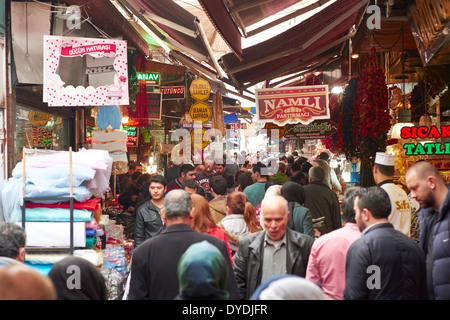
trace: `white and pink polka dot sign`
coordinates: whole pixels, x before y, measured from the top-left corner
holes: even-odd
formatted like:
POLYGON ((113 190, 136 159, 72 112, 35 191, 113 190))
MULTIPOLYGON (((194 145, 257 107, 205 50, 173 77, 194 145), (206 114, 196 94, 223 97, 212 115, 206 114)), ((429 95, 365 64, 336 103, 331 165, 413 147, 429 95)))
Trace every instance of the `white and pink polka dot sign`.
POLYGON ((49 106, 88 106, 111 105, 129 105, 128 82, 127 45, 126 40, 99 39, 91 38, 49 36, 44 36, 44 102, 47 102, 49 106), (115 58, 113 66, 115 72, 114 83, 109 84, 96 87, 90 86, 86 87, 80 86, 75 87, 71 85, 65 86, 65 83, 57 73, 59 62, 61 56, 70 57, 79 57, 79 56, 89 55, 95 58, 106 57, 115 58))

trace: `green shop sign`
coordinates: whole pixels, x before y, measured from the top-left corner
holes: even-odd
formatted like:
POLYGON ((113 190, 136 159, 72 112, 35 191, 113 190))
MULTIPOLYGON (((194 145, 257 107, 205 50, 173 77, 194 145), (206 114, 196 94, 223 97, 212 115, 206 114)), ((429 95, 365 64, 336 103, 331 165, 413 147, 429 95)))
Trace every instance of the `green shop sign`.
MULTIPOLYGON (((411 139, 442 138, 450 138, 450 126, 443 126, 442 125, 440 129, 434 125, 429 128, 425 126, 414 127, 402 127, 400 135, 402 139, 411 139)), ((439 155, 450 154, 450 143, 433 142, 419 143, 405 143, 403 146, 406 152, 404 153, 409 156, 422 155, 439 155)))
POLYGON ((148 85, 149 84, 159 84, 160 82, 160 74, 158 73, 137 73, 137 80, 140 81, 146 81, 148 85))

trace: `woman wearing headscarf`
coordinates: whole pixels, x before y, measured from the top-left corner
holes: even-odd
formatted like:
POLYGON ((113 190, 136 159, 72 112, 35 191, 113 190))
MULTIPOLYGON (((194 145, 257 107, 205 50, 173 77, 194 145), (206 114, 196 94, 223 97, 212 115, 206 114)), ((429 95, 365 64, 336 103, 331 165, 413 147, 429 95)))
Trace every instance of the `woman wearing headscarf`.
POLYGON ((295 182, 290 181, 282 185, 281 191, 281 195, 288 201, 289 211, 290 213, 289 218, 288 225, 291 229, 310 236, 314 238, 314 232, 312 218, 311 213, 309 209, 303 206, 306 199, 305 192, 303 186, 295 182))
POLYGON ((288 274, 283 275, 273 276, 259 286, 249 300, 327 300, 325 295, 317 284, 304 278, 294 275, 288 274))
POLYGON ((226 289, 227 277, 227 265, 223 256, 219 250, 214 246, 205 240, 191 245, 180 258, 178 266, 179 293, 175 299, 178 300, 229 300, 229 294, 226 289))
POLYGON ((54 264, 48 275, 48 276, 52 281, 56 290, 57 300, 107 300, 107 290, 105 280, 103 276, 95 266, 89 261, 84 258, 73 256, 69 256, 54 264))

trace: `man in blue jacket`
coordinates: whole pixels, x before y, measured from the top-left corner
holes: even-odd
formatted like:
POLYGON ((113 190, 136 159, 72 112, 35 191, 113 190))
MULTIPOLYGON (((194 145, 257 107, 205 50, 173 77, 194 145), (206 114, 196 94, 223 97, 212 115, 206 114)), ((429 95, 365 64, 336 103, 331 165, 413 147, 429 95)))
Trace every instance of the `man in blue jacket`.
POLYGON ((428 291, 429 298, 439 300, 450 300, 450 242, 449 238, 450 226, 450 193, 437 169, 432 164, 422 161, 415 164, 409 168, 406 174, 405 179, 407 186, 411 193, 411 198, 416 200, 420 205, 421 209, 418 213, 420 234, 419 239, 419 244, 425 253, 426 257, 426 264, 428 291))

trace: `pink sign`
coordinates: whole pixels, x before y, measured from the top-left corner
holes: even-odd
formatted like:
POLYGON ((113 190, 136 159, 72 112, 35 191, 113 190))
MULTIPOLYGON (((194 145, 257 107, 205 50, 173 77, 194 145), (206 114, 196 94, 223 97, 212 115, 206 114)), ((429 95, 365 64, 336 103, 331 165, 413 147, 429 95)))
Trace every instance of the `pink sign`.
POLYGON ((89 106, 112 105, 129 105, 127 53, 127 42, 123 40, 55 36, 44 36, 44 84, 43 101, 48 103, 48 106, 89 106), (81 74, 85 75, 80 84, 67 83, 66 77, 72 73, 79 74, 80 70, 71 70, 80 66, 75 61, 79 58, 83 59, 86 70, 81 70, 81 74), (62 65, 61 59, 74 59, 74 64, 70 62, 62 65))
POLYGON ((94 45, 80 46, 76 47, 72 47, 72 45, 69 45, 61 48, 61 55, 63 56, 67 56, 71 57, 76 56, 82 56, 89 53, 102 53, 106 55, 107 56, 115 56, 116 54, 116 45, 112 44, 96 44, 94 45))
POLYGON ((280 125, 301 123, 306 125, 317 119, 330 119, 328 92, 328 85, 319 85, 315 86, 309 86, 278 88, 256 89, 256 97, 258 121, 274 123, 280 125))

